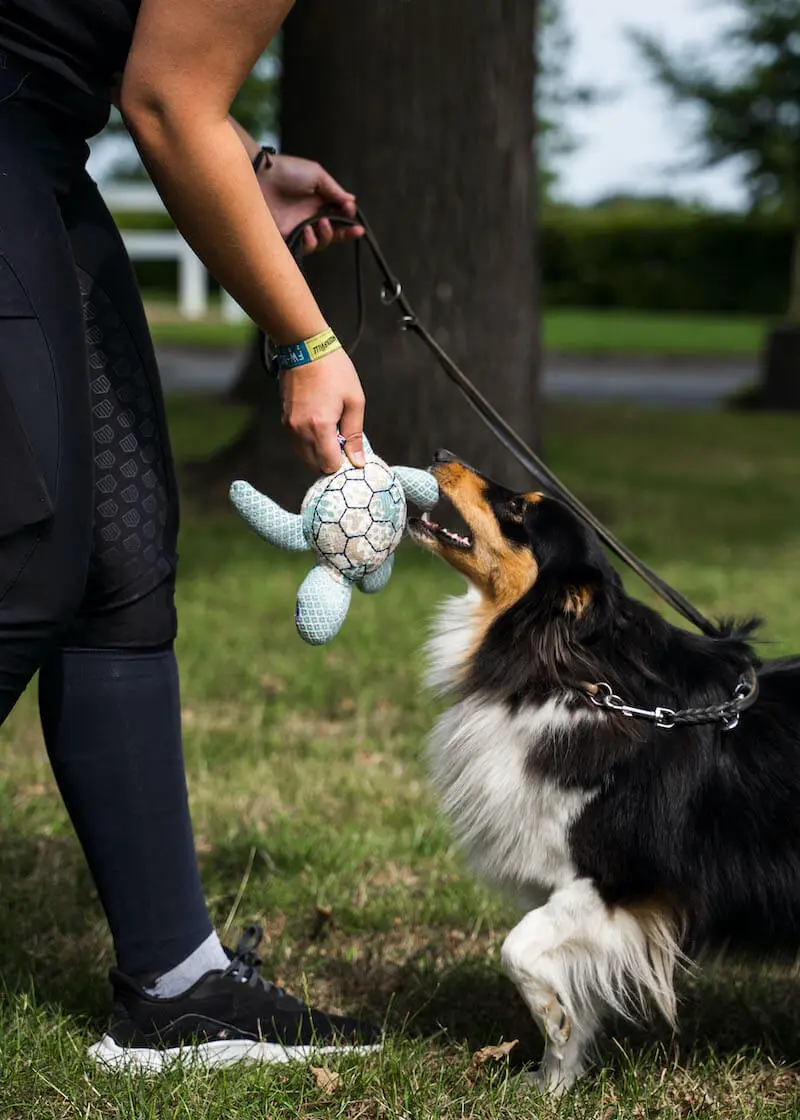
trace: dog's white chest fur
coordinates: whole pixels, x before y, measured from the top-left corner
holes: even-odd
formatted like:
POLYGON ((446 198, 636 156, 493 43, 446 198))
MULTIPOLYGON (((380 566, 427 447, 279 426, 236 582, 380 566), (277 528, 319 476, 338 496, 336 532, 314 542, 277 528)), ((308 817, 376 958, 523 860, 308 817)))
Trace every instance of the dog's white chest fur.
MULTIPOLYGON (((576 874, 568 847, 569 827, 592 796, 591 792, 563 788, 551 779, 535 774, 529 763, 531 753, 543 736, 568 736, 571 728, 588 716, 569 711, 560 699, 512 713, 507 706, 486 696, 472 696, 459 701, 439 718, 430 740, 430 760, 433 782, 473 865, 487 877, 526 896, 546 894, 575 880, 576 874)), ((444 605, 435 635, 428 647, 431 683, 446 689, 474 641, 477 597, 471 593, 444 605)))

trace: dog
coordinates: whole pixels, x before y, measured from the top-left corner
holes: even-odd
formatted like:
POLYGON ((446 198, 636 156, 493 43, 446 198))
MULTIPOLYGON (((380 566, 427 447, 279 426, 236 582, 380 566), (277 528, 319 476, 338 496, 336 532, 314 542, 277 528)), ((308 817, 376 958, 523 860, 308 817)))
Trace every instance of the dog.
POLYGON ((704 949, 795 954, 800 944, 800 658, 762 662, 749 644, 756 624, 721 623, 712 637, 686 632, 627 594, 593 530, 563 503, 542 493, 513 493, 442 450, 431 469, 445 498, 467 524, 468 536, 445 529, 428 516, 408 522, 410 537, 466 577, 468 592, 444 603, 428 647, 429 683, 452 701, 430 736, 430 759, 434 785, 474 868, 519 899, 526 913, 503 943, 501 961, 545 1037, 545 1054, 535 1077, 542 1089, 561 1094, 587 1070, 602 1019, 611 1010, 635 1018, 654 1005, 674 1027, 677 1017, 676 972, 704 949), (722 706, 757 689, 758 698, 746 711, 722 706), (708 710, 702 722, 680 723, 682 712, 708 710), (642 710, 638 717, 607 706, 608 702, 642 710))

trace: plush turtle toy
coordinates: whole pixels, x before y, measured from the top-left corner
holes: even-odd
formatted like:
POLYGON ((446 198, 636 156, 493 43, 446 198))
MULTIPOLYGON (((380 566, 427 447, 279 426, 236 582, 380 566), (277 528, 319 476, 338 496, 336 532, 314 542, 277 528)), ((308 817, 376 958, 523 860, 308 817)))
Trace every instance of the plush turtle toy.
POLYGON ((432 510, 439 497, 437 482, 429 472, 407 467, 390 467, 373 452, 365 437, 364 442, 366 466, 354 467, 343 453, 341 466, 336 473, 320 478, 306 493, 299 515, 288 512, 244 481, 233 482, 229 496, 236 510, 253 529, 271 543, 284 550, 316 552, 317 562, 299 589, 294 620, 301 638, 313 645, 321 645, 331 640, 341 628, 348 610, 354 586, 365 593, 374 593, 386 586, 392 571, 395 551, 402 538, 407 516, 406 498, 424 510, 432 510))

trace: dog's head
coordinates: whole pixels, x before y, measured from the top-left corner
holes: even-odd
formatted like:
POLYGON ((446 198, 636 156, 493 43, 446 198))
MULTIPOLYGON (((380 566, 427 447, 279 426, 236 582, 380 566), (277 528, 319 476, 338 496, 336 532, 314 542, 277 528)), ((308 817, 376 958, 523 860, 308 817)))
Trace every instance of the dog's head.
POLYGON ((436 554, 462 574, 481 596, 480 626, 475 653, 495 640, 531 650, 535 646, 547 676, 571 677, 581 656, 578 648, 610 624, 621 584, 594 531, 563 503, 540 492, 516 493, 490 480, 448 452, 439 451, 432 468, 442 495, 467 526, 464 534, 446 528, 429 516, 409 521, 409 534, 418 545, 436 554))
POLYGON ((438 555, 462 574, 499 615, 537 587, 555 597, 555 603, 563 612, 580 618, 587 612, 598 588, 605 582, 618 583, 595 532, 562 503, 540 492, 516 493, 492 481, 446 451, 438 451, 432 469, 443 498, 452 505, 468 528, 465 535, 442 526, 430 516, 409 520, 409 532, 414 542, 438 555))

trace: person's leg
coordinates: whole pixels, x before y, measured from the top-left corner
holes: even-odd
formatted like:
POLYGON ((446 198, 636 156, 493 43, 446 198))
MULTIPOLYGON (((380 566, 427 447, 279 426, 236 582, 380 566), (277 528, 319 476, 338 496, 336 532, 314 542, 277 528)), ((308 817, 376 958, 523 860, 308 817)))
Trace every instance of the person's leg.
POLYGON ((110 925, 121 971, 151 977, 165 995, 186 987, 209 969, 227 967, 227 959, 212 929, 196 863, 182 755, 178 674, 173 647, 176 626, 173 596, 176 559, 177 501, 155 359, 137 289, 120 237, 91 181, 84 175, 61 204, 78 271, 87 341, 94 465, 93 547, 85 596, 77 617, 41 670, 39 688, 42 725, 53 770, 88 862, 110 925))
POLYGON ((153 1068, 187 1051, 217 1065, 246 1058, 281 1061, 329 1046, 371 1037, 356 1021, 317 1012, 258 977, 257 936, 248 936, 228 959, 211 929, 194 858, 180 740, 178 683, 172 646, 175 633, 173 590, 177 512, 155 364, 135 284, 113 224, 88 179, 64 199, 65 183, 75 181, 76 137, 46 98, 9 110, 8 67, 0 66, 0 694, 0 721, 43 660, 39 699, 48 750, 110 921, 122 963, 138 977, 111 970, 115 1000, 109 1032, 89 1053, 102 1062, 153 1068))
POLYGON ((92 535, 91 477, 92 469, 85 346, 80 295, 70 245, 59 213, 51 177, 36 144, 36 118, 30 119, 13 97, 21 79, 9 65, 0 68, 0 720, 1 724, 80 604, 86 582, 92 535))
POLYGON ((211 929, 195 861, 181 750, 178 680, 172 645, 175 634, 174 585, 177 505, 156 365, 138 292, 118 235, 93 186, 87 180, 63 207, 79 271, 86 315, 96 468, 94 547, 85 598, 73 623, 39 677, 42 721, 53 766, 88 859, 114 934, 120 967, 111 971, 115 999, 109 1031, 89 1052, 97 1060, 114 1065, 156 1068, 187 1051, 212 1065, 245 1059, 271 1061, 301 1058, 330 1045, 372 1044, 377 1036, 356 1020, 319 1013, 259 977, 256 950, 260 934, 246 936, 230 960, 211 929))

